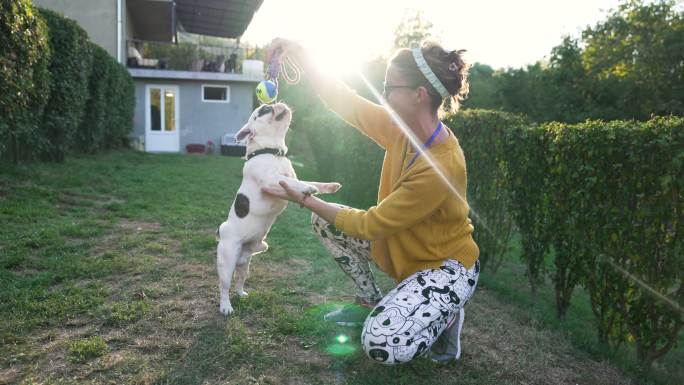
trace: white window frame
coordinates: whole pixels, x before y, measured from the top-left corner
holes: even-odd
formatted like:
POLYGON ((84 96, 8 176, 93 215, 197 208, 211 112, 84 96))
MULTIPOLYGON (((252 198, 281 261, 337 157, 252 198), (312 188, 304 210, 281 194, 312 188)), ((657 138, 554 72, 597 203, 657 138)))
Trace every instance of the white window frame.
MULTIPOLYGON (((146 151, 151 152, 180 152, 180 94, 178 85, 162 84, 147 84, 145 87, 145 141, 146 151), (175 131, 165 131, 165 104, 162 96, 160 109, 161 125, 160 124, 161 131, 152 131, 151 126, 150 99, 150 90, 154 88, 158 88, 163 96, 165 91, 169 89, 174 91, 175 95, 174 105, 175 115, 175 131), (150 150, 152 143, 156 139, 163 140, 169 140, 167 144, 171 144, 173 148, 160 150, 154 149, 150 150)), ((154 143, 157 145, 160 143, 154 143)))
POLYGON ((228 85, 221 85, 203 84, 201 88, 201 94, 202 102, 213 103, 230 103, 230 86, 228 85), (226 90, 226 100, 209 100, 205 99, 205 96, 204 91, 206 87, 217 88, 225 88, 226 90))

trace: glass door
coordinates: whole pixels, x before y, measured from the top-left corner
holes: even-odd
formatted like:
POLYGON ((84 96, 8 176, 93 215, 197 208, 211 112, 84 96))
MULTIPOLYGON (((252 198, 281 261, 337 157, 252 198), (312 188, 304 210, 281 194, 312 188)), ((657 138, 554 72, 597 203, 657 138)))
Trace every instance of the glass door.
POLYGON ((178 105, 178 86, 148 85, 146 89, 146 151, 151 152, 180 152, 179 135, 177 124, 179 112, 178 105))

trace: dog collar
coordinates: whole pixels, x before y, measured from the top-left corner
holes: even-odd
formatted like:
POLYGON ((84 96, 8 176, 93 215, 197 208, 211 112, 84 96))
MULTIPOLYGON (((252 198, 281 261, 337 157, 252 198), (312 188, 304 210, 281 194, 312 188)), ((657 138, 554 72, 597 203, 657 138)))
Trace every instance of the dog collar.
POLYGON ((265 148, 253 152, 247 155, 247 160, 249 160, 254 157, 260 155, 265 154, 269 154, 277 156, 286 156, 286 151, 282 149, 274 148, 265 148))

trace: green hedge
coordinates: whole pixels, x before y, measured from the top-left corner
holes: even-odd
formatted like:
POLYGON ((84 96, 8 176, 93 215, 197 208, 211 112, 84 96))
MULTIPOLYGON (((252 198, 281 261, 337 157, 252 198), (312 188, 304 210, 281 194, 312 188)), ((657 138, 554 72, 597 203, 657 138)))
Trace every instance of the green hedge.
POLYGON ((134 87, 133 82, 125 67, 113 60, 105 50, 90 42, 93 55, 92 68, 88 82, 89 96, 82 121, 76 135, 75 150, 80 152, 93 153, 99 150, 119 147, 127 145, 128 135, 132 129, 132 120, 134 105, 134 87))
POLYGON ((683 279, 684 256, 682 247, 684 231, 684 118, 654 118, 644 123, 624 121, 605 122, 595 121, 569 126, 554 124, 546 126, 552 138, 548 150, 550 171, 549 184, 551 222, 556 225, 554 243, 559 258, 568 260, 567 265, 579 270, 579 280, 589 291, 594 312, 599 319, 599 337, 608 343, 619 344, 629 338, 635 340, 639 359, 649 363, 672 348, 682 324, 681 306, 670 304, 650 290, 671 297, 680 305, 684 299, 683 279), (578 245, 569 250, 567 244, 578 245))
POLYGON ((108 105, 105 129, 104 141, 101 146, 108 149, 120 147, 128 145, 128 136, 133 128, 133 118, 135 102, 134 89, 134 83, 126 68, 114 60, 108 60, 109 76, 109 91, 106 95, 108 105))
POLYGON ((302 134, 308 141, 310 154, 306 157, 314 159, 320 180, 340 182, 343 186, 338 195, 342 202, 351 206, 367 208, 376 204, 380 172, 384 155, 384 151, 372 141, 342 120, 331 112, 325 112, 302 118, 292 132, 301 138, 302 134))
POLYGON ((73 141, 82 118, 88 98, 88 79, 92 64, 92 53, 86 32, 75 22, 47 9, 38 8, 49 29, 49 44, 53 55, 50 64, 50 72, 53 82, 47 105, 44 112, 42 128, 43 134, 48 140, 50 144, 46 151, 41 152, 40 157, 46 160, 61 161, 68 152, 72 149, 73 141))
POLYGON ((543 280, 547 268, 544 263, 545 257, 550 241, 550 228, 547 223, 546 184, 548 169, 546 165, 545 150, 548 139, 545 131, 534 125, 527 126, 513 125, 505 132, 501 157, 504 161, 505 181, 498 183, 506 185, 506 192, 510 198, 508 211, 516 224, 521 236, 522 251, 521 258, 525 264, 527 277, 531 287, 533 297, 536 296, 536 288, 543 280))
POLYGON ((46 27, 41 18, 36 15, 29 0, 0 0, 0 159, 8 159, 16 162, 20 159, 29 158, 33 149, 44 148, 46 144, 37 132, 47 99, 47 92, 50 88, 50 79, 48 68, 51 53, 48 44, 46 27))
POLYGON ((88 93, 89 97, 86 103, 85 111, 78 130, 75 136, 75 148, 82 152, 93 153, 102 148, 103 143, 107 126, 107 111, 109 103, 107 96, 111 93, 109 81, 111 74, 110 58, 107 52, 96 44, 90 43, 92 55, 92 66, 88 82, 88 93))
POLYGON ((60 161, 70 152, 89 152, 126 145, 128 135, 131 130, 134 105, 134 89, 132 80, 125 67, 118 63, 101 48, 88 41, 86 32, 74 22, 52 11, 33 7, 28 0, 0 0, 0 87, 3 91, 0 95, 0 158, 14 161, 38 159, 60 161))
POLYGON ((524 252, 534 254, 526 258, 541 272, 545 252, 552 246, 555 252, 553 280, 555 285, 558 315, 562 317, 568 309, 573 288, 580 283, 587 289, 593 310, 598 320, 598 338, 615 347, 626 341, 634 341, 639 359, 648 364, 669 351, 674 345, 683 322, 680 304, 684 301, 683 277, 684 191, 684 117, 653 118, 648 122, 616 121, 611 122, 591 121, 574 125, 556 123, 509 130, 505 146, 507 175, 512 201, 511 210, 522 235, 529 242, 524 252))
POLYGON ((473 236, 480 249, 480 258, 482 269, 490 268, 493 272, 498 268, 507 249, 513 232, 513 219, 507 210, 510 205, 504 163, 504 140, 507 129, 514 127, 523 127, 527 122, 522 117, 506 113, 483 110, 465 110, 444 119, 445 124, 452 129, 459 141, 466 159, 468 178, 467 200, 471 208, 471 216, 475 230, 473 236))

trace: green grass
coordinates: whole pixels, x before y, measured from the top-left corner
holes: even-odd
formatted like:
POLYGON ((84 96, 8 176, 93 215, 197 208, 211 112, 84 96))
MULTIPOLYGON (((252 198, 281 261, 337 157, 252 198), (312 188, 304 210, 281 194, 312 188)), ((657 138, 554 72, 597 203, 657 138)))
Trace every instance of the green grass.
MULTIPOLYGON (((323 314, 353 298, 353 287, 310 231, 309 212, 292 205, 279 218, 268 237, 269 251, 254 257, 244 299, 233 298, 234 314, 227 318, 218 313, 218 281, 215 270, 215 228, 225 218, 240 180, 243 161, 237 158, 147 154, 125 151, 69 158, 64 164, 31 164, 0 169, 0 277, 0 383, 107 383, 160 384, 230 383, 245 384, 423 384, 618 383, 673 382, 662 370, 646 374, 634 371, 628 354, 606 356, 593 340, 591 314, 579 294, 565 323, 554 321, 552 293, 545 287, 537 304, 530 303, 520 265, 510 257, 497 275, 482 274, 480 287, 469 307, 463 339, 465 356, 458 364, 446 367, 421 359, 399 367, 383 367, 368 360, 360 349, 358 329, 336 327, 322 321, 323 314), (616 364, 596 362, 608 358, 616 364), (642 381, 655 373, 659 378, 642 381), (629 373, 626 378, 615 365, 629 373)), ((675 375, 682 351, 678 351, 661 364, 675 375)), ((302 179, 316 179, 309 169, 296 169, 302 179)), ((393 282, 379 274, 380 286, 387 292, 393 282)))
POLYGON ((72 362, 84 362, 90 359, 104 355, 109 349, 107 344, 102 337, 94 336, 93 337, 80 339, 69 343, 69 360, 72 362))

